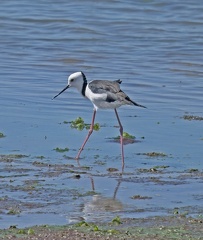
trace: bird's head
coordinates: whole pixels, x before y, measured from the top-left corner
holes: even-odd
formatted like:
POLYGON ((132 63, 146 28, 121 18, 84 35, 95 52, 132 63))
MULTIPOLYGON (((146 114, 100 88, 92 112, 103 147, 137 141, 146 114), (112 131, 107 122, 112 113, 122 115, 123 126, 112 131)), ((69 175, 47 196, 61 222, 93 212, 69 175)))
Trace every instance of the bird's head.
POLYGON ((83 72, 76 72, 72 74, 68 77, 68 83, 69 87, 75 87, 75 88, 79 90, 77 91, 81 91, 82 88, 84 83, 86 80, 86 78, 83 72))
POLYGON ((60 95, 62 93, 67 89, 71 87, 75 87, 79 92, 82 92, 83 86, 85 82, 86 85, 87 81, 86 78, 83 72, 76 72, 72 74, 68 77, 68 83, 66 87, 53 98, 53 99, 60 95))

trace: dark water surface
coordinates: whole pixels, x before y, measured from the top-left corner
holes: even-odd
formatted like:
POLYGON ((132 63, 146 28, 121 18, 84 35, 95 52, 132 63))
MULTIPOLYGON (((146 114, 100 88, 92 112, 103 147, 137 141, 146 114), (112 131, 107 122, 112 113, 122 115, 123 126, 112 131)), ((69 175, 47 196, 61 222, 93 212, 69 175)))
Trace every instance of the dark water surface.
POLYGON ((203 2, 198 0, 181 2, 175 1, 114 1, 48 1, 37 0, 33 2, 29 1, 1 0, 0 6, 0 130, 6 137, 0 139, 0 177, 1 181, 0 198, 1 203, 0 216, 0 228, 16 224, 21 227, 36 224, 64 224, 84 219, 89 221, 96 220, 106 221, 117 215, 124 217, 142 217, 173 214, 176 209, 181 213, 186 211, 191 215, 198 215, 203 212, 202 204, 203 128, 201 120, 184 120, 183 115, 203 117, 203 2), (90 124, 93 105, 71 89, 52 102, 51 98, 66 85, 67 76, 76 71, 83 71, 89 79, 122 79, 122 89, 135 101, 148 107, 145 110, 132 107, 123 107, 118 110, 125 130, 136 137, 140 141, 125 146, 126 166, 122 177, 120 173, 121 165, 119 145, 108 140, 118 135, 117 123, 113 111, 99 111, 95 120, 102 125, 101 129, 93 134, 81 156, 80 167, 73 158, 76 154, 87 132, 73 129, 63 121, 70 121, 80 116, 90 124), (143 154, 152 152, 163 153, 167 156, 151 157, 143 154), (69 152, 59 153, 52 149, 69 147, 69 152), (109 172, 108 168, 117 168, 120 172, 109 172), (9 154, 15 154, 9 159, 5 157, 9 154), (27 156, 20 158, 16 154, 22 154, 27 156))

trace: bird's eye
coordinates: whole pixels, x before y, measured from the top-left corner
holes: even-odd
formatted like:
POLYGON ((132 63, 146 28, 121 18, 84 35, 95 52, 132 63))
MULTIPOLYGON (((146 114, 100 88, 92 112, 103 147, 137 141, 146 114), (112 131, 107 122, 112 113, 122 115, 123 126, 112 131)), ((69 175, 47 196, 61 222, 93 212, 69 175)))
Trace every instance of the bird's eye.
POLYGON ((73 82, 74 80, 75 79, 71 79, 70 82, 73 82))

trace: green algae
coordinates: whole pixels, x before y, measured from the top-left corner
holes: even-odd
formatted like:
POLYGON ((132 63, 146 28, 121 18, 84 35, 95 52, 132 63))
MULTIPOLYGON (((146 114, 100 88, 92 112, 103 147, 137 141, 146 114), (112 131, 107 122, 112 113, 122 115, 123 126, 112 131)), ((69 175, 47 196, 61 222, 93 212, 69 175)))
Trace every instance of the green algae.
MULTIPOLYGON (((82 131, 84 129, 90 129, 90 124, 85 123, 83 118, 81 117, 80 117, 76 118, 76 119, 69 122, 67 121, 62 122, 65 124, 70 124, 70 127, 74 129, 76 129, 80 131, 82 131)), ((93 130, 97 131, 101 128, 100 127, 99 123, 95 123, 93 129, 93 130)))
POLYGON ((189 120, 190 121, 194 120, 199 121, 203 121, 203 117, 191 115, 184 115, 182 118, 185 120, 189 120))
POLYGON ((2 138, 6 137, 1 131, 0 134, 0 138, 2 138))
POLYGON ((55 150, 56 152, 63 153, 69 151, 69 148, 63 148, 56 147, 56 148, 52 150, 55 150))
MULTIPOLYGON (((123 132, 123 138, 125 139, 129 139, 134 140, 136 137, 126 132, 123 132)), ((121 138, 119 137, 121 136, 117 136, 113 138, 116 140, 121 138)))

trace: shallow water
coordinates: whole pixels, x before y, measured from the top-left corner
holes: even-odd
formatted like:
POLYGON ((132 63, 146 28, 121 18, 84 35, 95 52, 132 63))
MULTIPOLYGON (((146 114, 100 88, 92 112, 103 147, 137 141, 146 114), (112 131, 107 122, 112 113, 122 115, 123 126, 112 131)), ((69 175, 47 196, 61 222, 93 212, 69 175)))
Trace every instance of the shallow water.
POLYGON ((1 187, 0 196, 1 202, 0 219, 2 228, 12 225, 24 226, 36 224, 64 224, 84 219, 89 221, 95 219, 104 221, 116 215, 124 217, 145 217, 153 215, 173 214, 174 209, 178 208, 192 215, 202 213, 202 168, 203 144, 202 121, 195 120, 189 121, 181 117, 185 115, 203 116, 202 50, 203 46, 202 19, 203 4, 201 1, 178 3, 174 1, 142 1, 136 4, 132 1, 77 1, 73 3, 52 1, 48 4, 39 0, 33 2, 1 1, 0 26, 0 39, 1 51, 0 64, 1 74, 0 83, 1 87, 0 102, 1 106, 0 117, 0 131, 7 136, 0 139, 0 155, 22 154, 27 156, 22 158, 11 157, 10 161, 5 160, 5 156, 1 158, 1 187), (135 101, 148 107, 144 109, 123 107, 118 110, 125 131, 135 136, 139 142, 125 146, 126 163, 123 176, 121 174, 120 146, 108 139, 118 135, 117 123, 113 111, 99 111, 95 119, 103 127, 92 135, 81 156, 80 165, 73 159, 86 135, 87 130, 79 131, 62 122, 73 120, 80 116, 89 124, 91 120, 92 105, 71 89, 53 101, 50 99, 66 85, 67 76, 73 72, 82 70, 89 79, 121 79, 123 90, 135 101), (157 152, 166 153, 166 157, 148 157, 142 153, 157 152), (59 153, 52 149, 69 147, 69 152, 59 153), (161 172, 150 172, 156 166, 165 166, 161 172), (132 199, 134 195, 147 196, 148 199, 132 199), (120 171, 111 173, 108 168, 116 168, 120 171), (19 210, 12 215, 7 213, 13 209, 19 210), (92 194, 92 184, 94 180, 95 189, 92 194), (74 178, 78 173, 82 177, 74 178), (191 169, 199 170, 191 173, 191 169), (102 205, 110 207, 106 210, 102 205), (112 204, 116 208, 111 210, 112 204))

